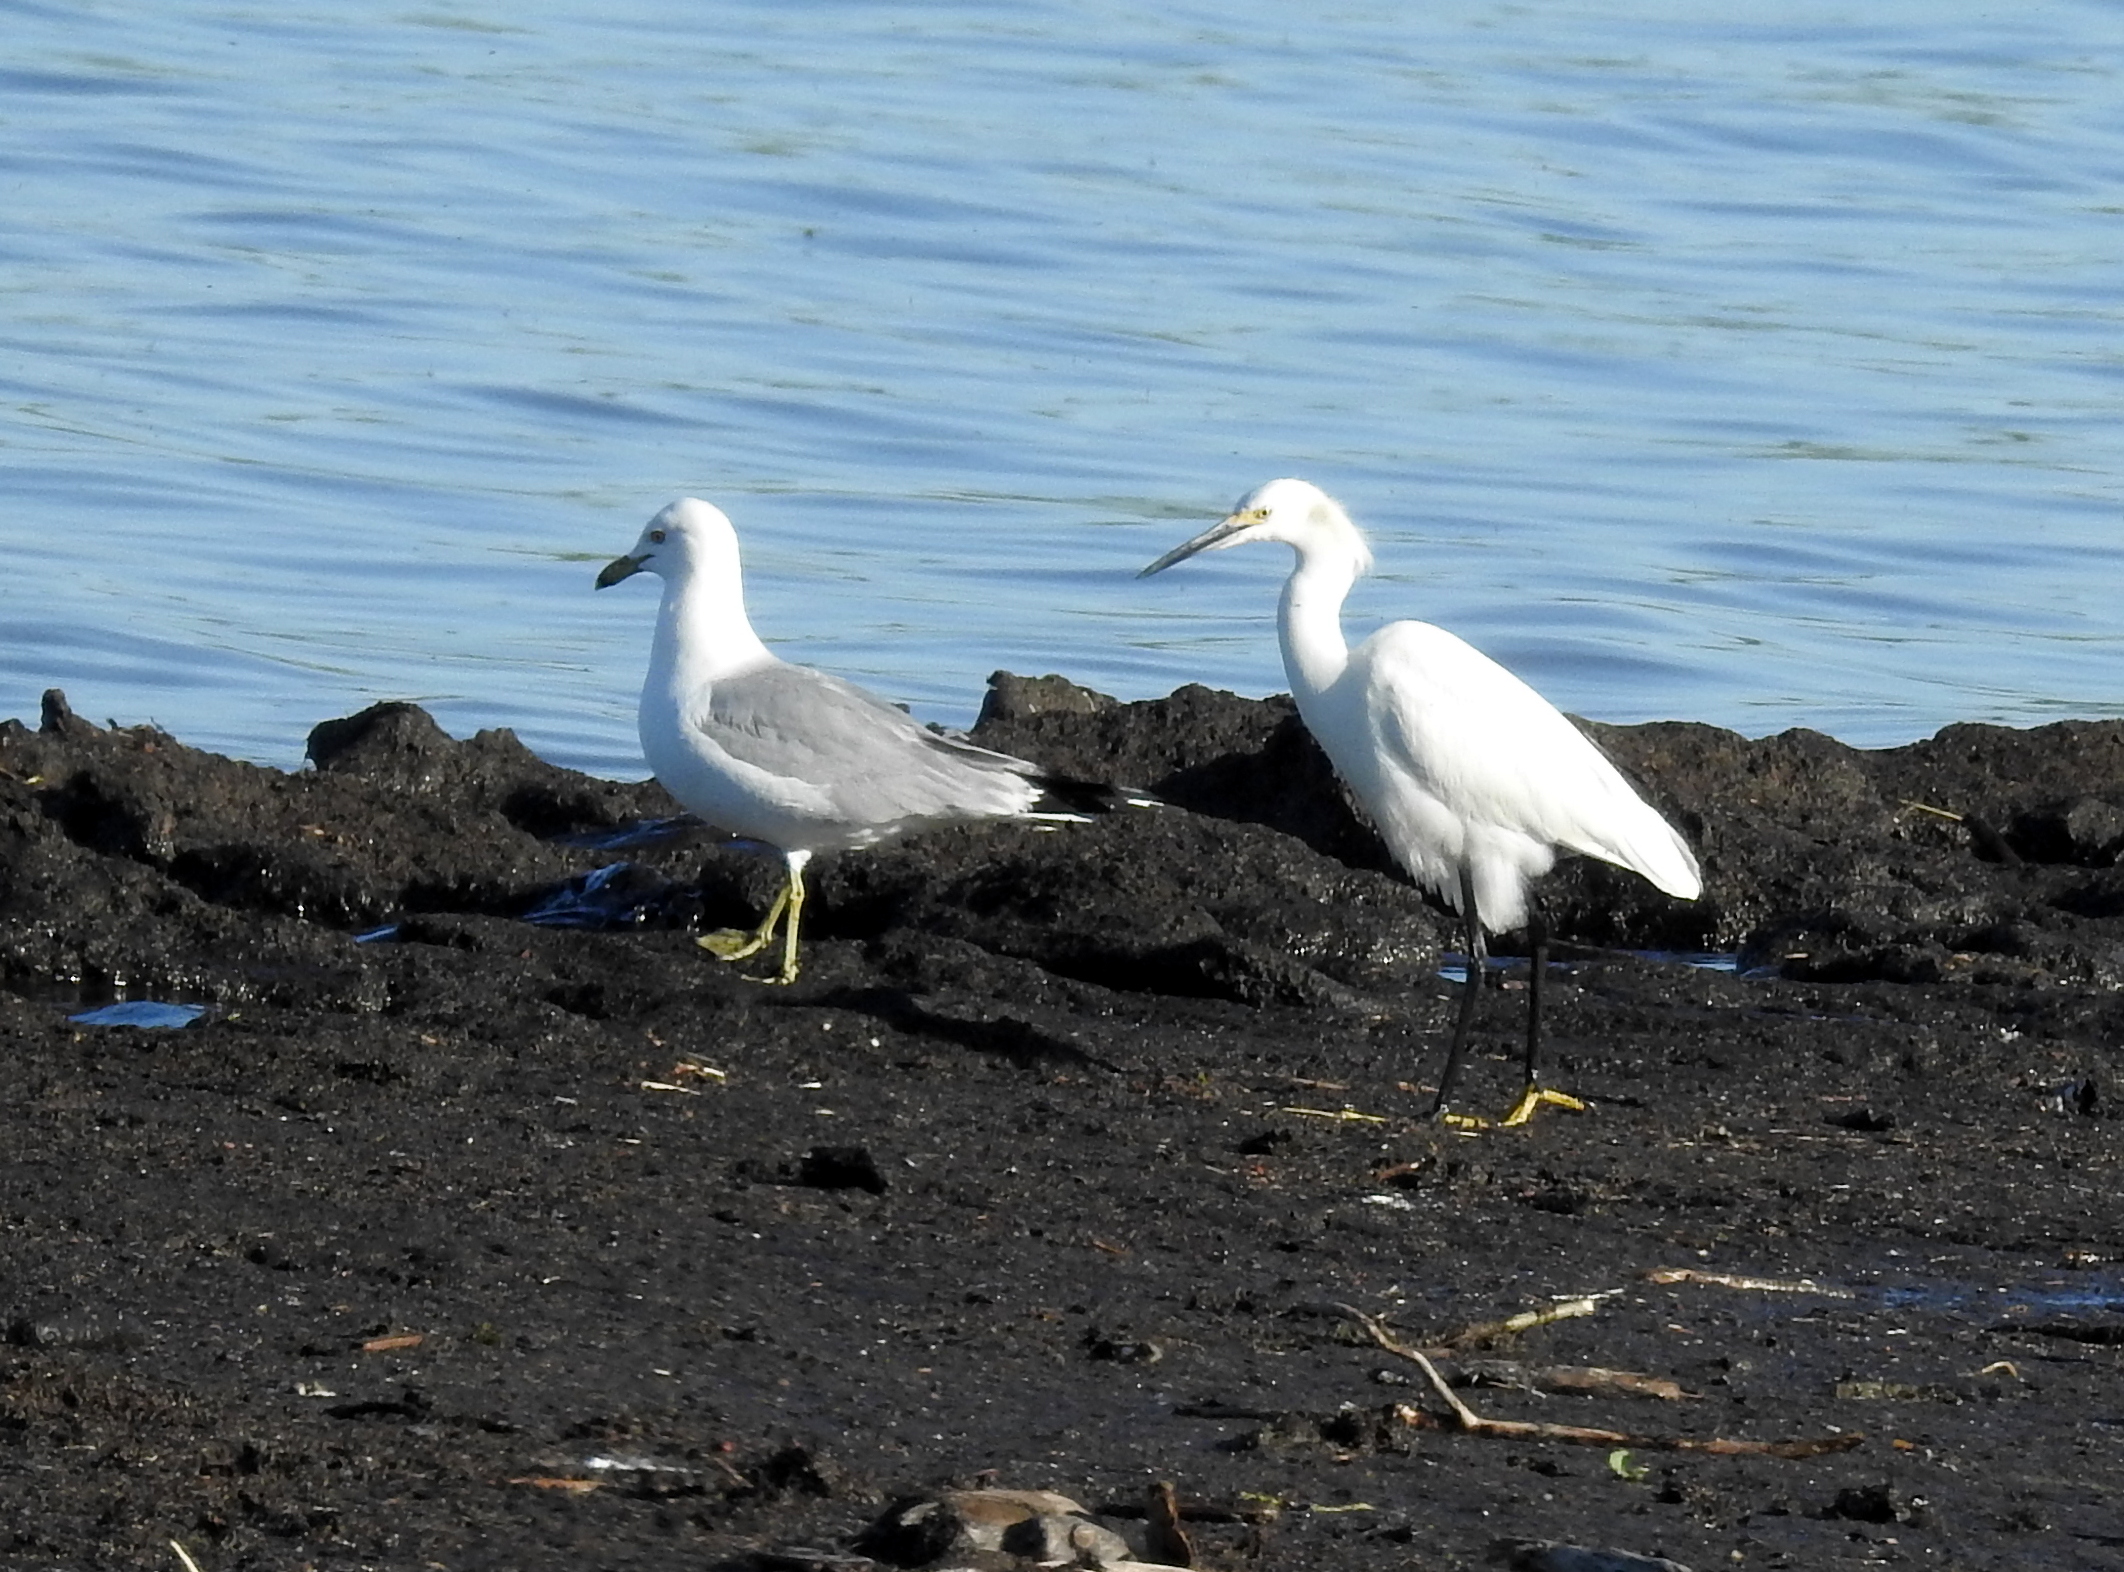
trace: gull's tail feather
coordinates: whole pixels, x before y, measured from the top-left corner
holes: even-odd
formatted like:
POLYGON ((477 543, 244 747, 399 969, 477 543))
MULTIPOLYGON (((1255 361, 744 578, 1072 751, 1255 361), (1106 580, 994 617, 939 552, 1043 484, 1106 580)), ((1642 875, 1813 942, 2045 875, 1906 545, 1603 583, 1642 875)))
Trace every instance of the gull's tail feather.
POLYGON ((1083 822, 1124 807, 1153 807, 1165 804, 1142 788, 1049 773, 1032 762, 975 744, 959 732, 931 729, 924 737, 932 746, 978 766, 1021 776, 1039 792, 1021 816, 1060 822, 1083 822))
POLYGON ((1063 822, 1085 822, 1120 809, 1163 806, 1159 799, 1139 788, 1054 775, 1042 774, 1030 777, 1041 793, 1028 810, 1026 816, 1063 822))

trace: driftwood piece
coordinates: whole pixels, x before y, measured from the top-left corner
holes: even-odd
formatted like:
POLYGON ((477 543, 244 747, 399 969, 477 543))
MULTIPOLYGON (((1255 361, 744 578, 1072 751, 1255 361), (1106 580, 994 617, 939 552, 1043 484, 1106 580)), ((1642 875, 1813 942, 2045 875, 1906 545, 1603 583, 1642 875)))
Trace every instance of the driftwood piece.
POLYGON ((1457 1351, 1484 1345, 1557 1321, 1593 1315, 1599 1309, 1596 1296, 1584 1296, 1539 1309, 1520 1312, 1498 1320, 1473 1324, 1437 1341, 1432 1347, 1436 1351, 1457 1351))
POLYGON ((1644 1280, 1657 1284, 1674 1284, 1685 1283, 1746 1291, 1805 1294, 1829 1298, 1848 1299, 1856 1297, 1850 1290, 1822 1284, 1808 1278, 1782 1279, 1702 1270, 1691 1268, 1654 1268, 1643 1273, 1644 1280))
POLYGON ((1179 1567, 1193 1567, 1195 1563, 1192 1545, 1180 1525, 1180 1511, 1174 1487, 1170 1482, 1160 1480, 1150 1486, 1146 1502, 1145 1561, 1179 1567))
MULTIPOLYGON (((1453 1386, 1482 1384, 1539 1391, 1656 1398, 1668 1402, 1696 1397, 1670 1378, 1600 1367, 1530 1365, 1508 1359, 1451 1359, 1453 1350, 1485 1343, 1556 1321, 1594 1314, 1598 1299, 1588 1296, 1495 1321, 1478 1323, 1424 1348, 1425 1354, 1434 1360, 1453 1386)), ((1376 1319, 1339 1302, 1331 1308, 1360 1322, 1374 1340, 1389 1351, 1407 1358, 1409 1351, 1390 1336, 1376 1319)))
POLYGON ((1572 1444, 1697 1453, 1720 1456, 1760 1456, 1787 1459, 1803 1459, 1850 1450, 1862 1444, 1865 1437, 1856 1433, 1781 1441, 1651 1434, 1597 1427, 1486 1418, 1455 1401, 1456 1421, 1450 1424, 1412 1405, 1396 1405, 1395 1415, 1413 1428, 1446 1429, 1497 1439, 1550 1441, 1572 1444))
POLYGON ((1435 1360, 1450 1386, 1482 1385, 1556 1393, 1647 1398, 1665 1401, 1686 1401, 1698 1397, 1671 1378, 1598 1366, 1534 1365, 1512 1360, 1435 1360))
POLYGON ((1375 1318, 1345 1305, 1346 1312, 1363 1324, 1382 1348, 1417 1364, 1454 1416, 1451 1425, 1412 1405, 1394 1405, 1395 1418, 1415 1428, 1454 1428, 1464 1433, 1500 1438, 1727 1455, 1806 1458, 1847 1450, 1862 1444, 1862 1435, 1848 1433, 1831 1437, 1776 1441, 1638 1433, 1598 1427, 1487 1418, 1478 1414, 1457 1395, 1425 1352, 1400 1343, 1375 1318))

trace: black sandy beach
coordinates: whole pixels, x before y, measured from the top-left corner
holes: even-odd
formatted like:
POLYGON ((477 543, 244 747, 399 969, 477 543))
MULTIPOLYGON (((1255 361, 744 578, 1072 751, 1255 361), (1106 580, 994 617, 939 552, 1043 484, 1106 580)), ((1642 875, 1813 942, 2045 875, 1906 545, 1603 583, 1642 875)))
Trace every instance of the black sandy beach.
MULTIPOLYGON (((976 737, 1073 775, 1149 787, 1171 803, 1064 830, 973 828, 816 863, 802 980, 767 989, 702 955, 689 933, 754 918, 777 868, 695 831, 625 833, 672 810, 660 792, 548 767, 504 732, 451 741, 419 710, 391 705, 317 728, 313 769, 290 775, 197 752, 152 729, 101 729, 50 697, 40 724, 0 732, 0 1566, 72 1568, 237 1568, 720 1568, 1017 1565, 1008 1553, 871 1528, 897 1501, 957 1485, 1060 1491, 1146 1554, 1146 1490, 1170 1480, 1199 1565, 1329 1570, 1569 1564, 1509 1541, 1552 1541, 1710 1567, 2124 1567, 2124 1244, 2115 1068, 2124 1027, 2124 723, 1951 728, 1925 743, 1866 753, 1804 731, 1756 741, 1694 724, 1590 729, 1701 849, 1707 896, 1686 906, 1605 867, 1568 863, 1547 884, 1555 1080, 1595 1106, 1470 1138, 1421 1119, 1455 996, 1437 968, 1451 925, 1391 872, 1287 706, 1196 690, 1124 706, 1055 680, 998 679, 976 737), (87 1026, 67 1017, 113 995, 208 1005, 182 1030, 87 1026), (1470 1340, 1466 1328, 1558 1307, 1591 1311, 1470 1340), (1656 957, 1737 951, 1740 974, 1656 957)), ((1521 996, 1490 997, 1464 1090, 1469 1107, 1510 1102, 1521 996)))

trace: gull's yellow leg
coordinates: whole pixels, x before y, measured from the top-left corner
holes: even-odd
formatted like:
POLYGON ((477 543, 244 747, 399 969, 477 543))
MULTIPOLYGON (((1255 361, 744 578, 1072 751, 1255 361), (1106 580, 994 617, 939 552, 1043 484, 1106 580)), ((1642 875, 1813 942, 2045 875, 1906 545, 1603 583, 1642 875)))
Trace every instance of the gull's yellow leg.
POLYGON ((782 969, 776 981, 785 985, 793 983, 798 976, 798 935, 800 914, 805 895, 801 863, 793 863, 790 870, 786 901, 784 954, 782 969))
POLYGON ((804 897, 802 871, 809 853, 790 853, 787 857, 787 880, 757 930, 723 929, 697 937, 696 944, 725 961, 741 960, 763 951, 771 942, 778 922, 783 924, 785 933, 783 963, 780 973, 771 979, 758 979, 787 985, 797 978, 797 921, 804 897))

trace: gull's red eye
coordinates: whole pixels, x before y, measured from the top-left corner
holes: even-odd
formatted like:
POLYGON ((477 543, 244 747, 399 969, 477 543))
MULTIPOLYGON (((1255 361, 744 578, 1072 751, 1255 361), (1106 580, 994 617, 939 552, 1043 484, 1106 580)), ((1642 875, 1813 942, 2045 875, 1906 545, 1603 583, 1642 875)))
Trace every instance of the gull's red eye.
POLYGON ((659 529, 649 531, 649 540, 655 544, 662 544, 666 539, 666 531, 659 529))

